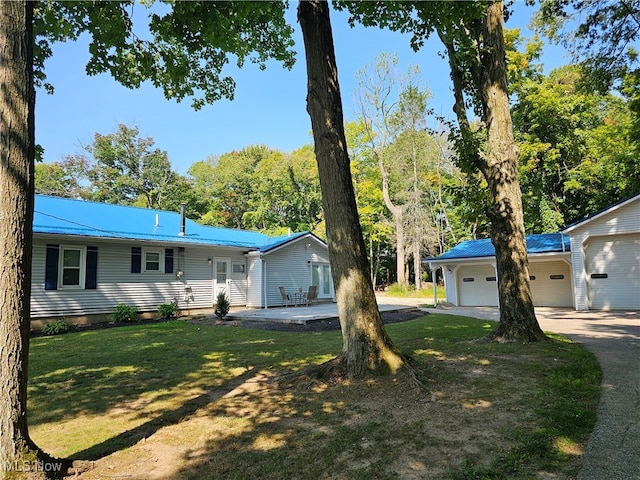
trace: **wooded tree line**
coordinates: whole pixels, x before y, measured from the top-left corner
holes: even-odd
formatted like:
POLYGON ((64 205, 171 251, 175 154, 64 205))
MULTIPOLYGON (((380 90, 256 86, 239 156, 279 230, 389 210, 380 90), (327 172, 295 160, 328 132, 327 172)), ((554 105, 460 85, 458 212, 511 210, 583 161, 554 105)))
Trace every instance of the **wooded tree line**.
MULTIPOLYGON (((410 282, 420 288, 419 261, 426 256, 439 254, 464 239, 488 237, 489 227, 481 177, 466 175, 456 164, 456 154, 444 124, 437 124, 428 107, 429 93, 416 66, 399 76, 396 57, 385 53, 360 70, 357 119, 346 124, 346 134, 351 156, 351 167, 362 228, 375 283, 410 282)), ((203 224, 261 231, 275 235, 306 229, 326 239, 315 155, 310 144, 292 152, 282 152, 260 144, 193 163, 184 176, 174 171, 167 153, 155 148, 153 138, 140 138, 138 126, 118 125, 116 132, 96 135, 84 154, 69 155, 59 162, 39 163, 35 166, 36 193, 178 211, 180 202, 186 203, 188 215, 203 224)), ((536 59, 542 46, 540 42, 523 43, 516 30, 506 33, 507 39, 514 129, 520 150, 519 173, 523 194, 525 230, 529 233, 550 233, 640 190, 640 163, 634 94, 637 89, 634 76, 625 77, 620 93, 589 88, 589 80, 578 65, 567 65, 544 75, 536 59)))
MULTIPOLYGON (((501 321, 487 338, 501 342, 542 342, 545 338, 536 321, 529 288, 526 252, 524 247, 525 213, 543 212, 546 229, 596 208, 594 197, 612 197, 636 190, 638 165, 635 159, 638 124, 638 72, 635 51, 617 49, 637 39, 640 2, 543 0, 539 24, 549 26, 548 33, 569 43, 572 51, 585 57, 576 87, 597 85, 602 98, 594 103, 594 111, 586 112, 581 101, 566 110, 569 88, 555 107, 552 93, 526 81, 535 70, 522 64, 507 68, 508 40, 503 31, 503 2, 334 2, 340 8, 348 8, 352 21, 406 32, 417 50, 432 33, 441 40, 453 84, 455 121, 448 125, 449 139, 455 151, 455 163, 467 182, 444 190, 478 236, 488 231, 496 251, 501 321), (588 13, 576 34, 562 35, 563 20, 572 12, 568 7, 588 13), (614 130, 602 129, 598 150, 586 160, 583 154, 593 137, 587 132, 597 119, 614 130), (630 99, 618 112, 602 100, 613 85, 630 99), (525 102, 521 110, 509 108, 507 77, 522 76, 521 90, 511 87, 512 102, 525 102), (632 156, 621 147, 607 135, 616 131, 628 134, 632 156), (618 168, 630 175, 600 196, 594 190, 607 187, 618 168), (521 193, 519 170, 530 175, 535 191, 521 193), (563 128, 556 129, 549 116, 559 115, 563 128), (471 220, 484 211, 489 222, 471 220), (537 117, 527 108, 540 107, 537 117), (610 161, 600 162, 604 154, 610 154, 610 161), (555 197, 544 187, 555 187, 555 197), (522 149, 526 162, 519 162, 522 149)), ((76 40, 83 31, 92 35, 88 73, 109 72, 124 85, 135 88, 148 79, 170 98, 193 98, 194 108, 223 97, 233 98, 234 82, 221 73, 230 53, 239 66, 248 58, 264 67, 271 57, 289 66, 293 60, 292 28, 284 21, 285 2, 175 2, 167 14, 149 14, 150 39, 139 39, 131 30, 130 2, 50 2, 28 2, 0 2, 0 80, 4 94, 0 100, 0 234, 4 240, 0 260, 3 300, 0 304, 0 473, 30 455, 47 458, 29 438, 26 411, 35 143, 33 85, 46 83, 42 62, 51 54, 50 41, 76 40)), ((299 2, 297 16, 303 32, 308 80, 307 110, 311 118, 322 205, 343 338, 342 352, 314 373, 358 377, 410 367, 410 363, 393 345, 382 324, 373 291, 364 238, 356 208, 356 188, 366 186, 351 174, 328 3, 317 0, 299 2)), ((94 154, 103 149, 108 168, 94 170, 97 183, 92 194, 109 196, 111 190, 149 204, 166 201, 171 196, 148 185, 136 193, 143 169, 153 173, 155 181, 168 183, 172 176, 164 160, 148 143, 134 142, 147 159, 132 167, 130 180, 124 181, 112 170, 122 165, 114 154, 115 144, 94 142, 94 154)), ((377 165, 382 182, 393 179, 384 148, 362 157, 361 172, 367 161, 377 165)), ((387 147, 418 146, 419 130, 403 132, 387 147)), ((416 192, 418 156, 409 155, 409 192, 416 192)), ((390 199, 392 204, 412 205, 410 195, 390 199)), ((258 213, 254 221, 242 214, 242 221, 266 222, 267 214, 258 213)), ((232 203, 245 194, 239 186, 227 200, 232 203)), ((228 213, 225 221, 238 222, 240 215, 228 213)), ((529 228, 538 226, 530 215, 529 228)), ((575 94, 587 95, 581 87, 575 94)))

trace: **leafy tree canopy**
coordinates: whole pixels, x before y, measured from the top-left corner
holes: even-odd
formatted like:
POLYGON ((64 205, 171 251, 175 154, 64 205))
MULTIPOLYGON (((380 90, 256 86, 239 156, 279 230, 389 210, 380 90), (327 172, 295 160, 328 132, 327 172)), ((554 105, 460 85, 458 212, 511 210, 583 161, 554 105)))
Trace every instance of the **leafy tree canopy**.
POLYGON ((38 3, 35 12, 34 28, 36 35, 35 62, 37 83, 52 91, 52 86, 46 83, 44 63, 52 54, 52 44, 59 41, 76 40, 85 32, 91 35, 89 50, 91 58, 86 68, 89 75, 107 72, 126 87, 137 89, 145 79, 164 91, 166 98, 180 101, 187 97, 193 97, 193 107, 197 109, 222 98, 234 99, 235 81, 222 70, 233 58, 238 67, 242 67, 247 59, 262 69, 266 68, 268 59, 275 59, 290 69, 295 61, 292 36, 293 30, 284 19, 287 2, 234 1, 216 2, 205 1, 173 2, 169 11, 159 13, 160 7, 151 8, 153 3, 137 4, 133 1, 103 2, 83 1, 71 2, 47 0, 38 3), (148 15, 148 33, 142 34, 142 27, 134 25, 134 13, 142 7, 148 15))

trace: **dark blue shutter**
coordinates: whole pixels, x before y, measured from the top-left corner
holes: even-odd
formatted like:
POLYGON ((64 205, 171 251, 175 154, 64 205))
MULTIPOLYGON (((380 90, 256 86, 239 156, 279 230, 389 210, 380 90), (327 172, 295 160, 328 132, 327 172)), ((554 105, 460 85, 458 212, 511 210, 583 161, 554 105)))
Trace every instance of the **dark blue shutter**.
POLYGON ((45 272, 45 290, 57 290, 58 274, 59 249, 59 245, 55 244, 47 244, 46 249, 45 272))
POLYGON ((97 267, 98 251, 97 247, 87 246, 86 259, 85 289, 97 289, 97 267))
POLYGON ((131 247, 131 273, 141 273, 142 259, 142 251, 141 247, 131 247))
POLYGON ((168 248, 166 249, 165 250, 165 273, 173 273, 173 263, 174 257, 172 248, 168 248))

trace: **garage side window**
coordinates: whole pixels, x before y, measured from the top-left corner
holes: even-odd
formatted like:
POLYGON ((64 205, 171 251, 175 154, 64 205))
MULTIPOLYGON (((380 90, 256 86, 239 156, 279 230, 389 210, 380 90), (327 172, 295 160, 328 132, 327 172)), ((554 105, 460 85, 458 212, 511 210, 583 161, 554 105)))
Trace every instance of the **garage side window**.
POLYGON ((595 279, 606 279, 608 278, 608 274, 604 273, 595 273, 590 275, 590 278, 595 279))

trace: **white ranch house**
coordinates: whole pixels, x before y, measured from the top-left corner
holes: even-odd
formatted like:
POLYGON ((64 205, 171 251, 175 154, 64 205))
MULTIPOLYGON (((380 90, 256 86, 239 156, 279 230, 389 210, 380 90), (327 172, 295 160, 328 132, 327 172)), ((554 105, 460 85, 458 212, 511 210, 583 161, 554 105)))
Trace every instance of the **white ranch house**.
MULTIPOLYGON (((640 310, 640 193, 619 202, 566 228, 559 233, 526 236, 533 303, 537 306, 571 307, 577 310, 640 310)), ((446 301, 457 306, 498 306, 496 261, 494 248, 489 239, 463 242, 441 256, 425 259, 431 269, 442 268, 446 291, 446 301)))
POLYGON ((180 310, 212 309, 219 291, 226 292, 232 306, 263 308, 282 305, 280 286, 291 292, 318 285, 318 299, 332 300, 334 296, 327 246, 322 240, 308 231, 274 238, 257 232, 204 226, 185 218, 181 213, 35 195, 31 309, 32 322, 57 317, 72 317, 78 322, 101 320, 122 303, 138 307, 140 312, 155 312, 159 305, 176 301, 180 310))

